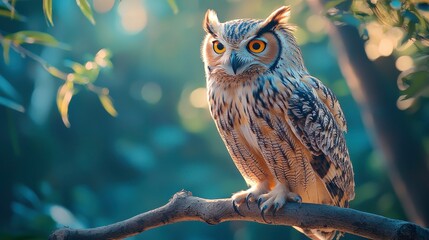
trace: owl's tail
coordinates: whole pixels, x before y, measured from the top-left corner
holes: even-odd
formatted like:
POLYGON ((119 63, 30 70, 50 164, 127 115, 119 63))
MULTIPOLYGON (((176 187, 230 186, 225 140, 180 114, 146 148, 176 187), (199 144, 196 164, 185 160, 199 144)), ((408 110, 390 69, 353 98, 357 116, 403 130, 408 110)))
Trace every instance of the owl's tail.
MULTIPOLYGON (((301 232, 311 239, 314 240, 332 240, 338 232, 330 230, 310 229, 304 229, 297 227, 294 226, 294 228, 301 232)), ((339 237, 341 236, 340 234, 339 237)), ((338 237, 337 238, 338 240, 338 237)))

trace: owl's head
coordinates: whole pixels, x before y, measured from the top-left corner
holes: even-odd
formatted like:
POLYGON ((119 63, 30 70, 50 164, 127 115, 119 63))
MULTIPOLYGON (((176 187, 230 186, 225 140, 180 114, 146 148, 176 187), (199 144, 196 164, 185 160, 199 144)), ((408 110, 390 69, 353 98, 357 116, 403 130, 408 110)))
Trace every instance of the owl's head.
POLYGON ((288 24, 288 20, 290 15, 290 8, 285 6, 278 9, 268 16, 265 20, 243 19, 234 20, 222 23, 218 19, 216 13, 212 10, 207 10, 203 24, 203 28, 207 33, 202 46, 202 55, 206 70, 206 75, 212 77, 217 77, 221 79, 227 80, 248 79, 270 70, 275 70, 280 64, 297 66, 287 66, 294 68, 304 68, 302 62, 301 54, 294 37, 288 24))

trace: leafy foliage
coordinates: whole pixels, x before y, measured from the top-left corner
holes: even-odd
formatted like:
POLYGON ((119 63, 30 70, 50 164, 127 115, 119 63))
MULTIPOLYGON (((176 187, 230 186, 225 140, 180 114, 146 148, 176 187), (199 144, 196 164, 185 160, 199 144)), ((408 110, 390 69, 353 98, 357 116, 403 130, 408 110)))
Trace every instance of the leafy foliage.
MULTIPOLYGON (((206 9, 217 9, 221 20, 243 17, 263 17, 284 3, 277 0, 235 1, 224 0, 202 1, 175 1, 180 9, 176 16, 169 1, 116 0, 110 12, 102 12, 95 7, 97 2, 106 4, 112 0, 89 0, 97 24, 94 28, 84 16, 74 1, 53 1, 53 28, 42 12, 42 1, 16 1, 17 8, 13 16, 26 16, 28 21, 11 20, 10 15, 2 17, 1 34, 6 35, 24 30, 36 30, 48 33, 61 43, 59 47, 22 43, 16 52, 10 43, 9 65, 0 64, 0 73, 16 94, 9 94, 10 88, 0 88, 0 96, 25 107, 26 115, 0 106, 0 182, 2 193, 0 239, 46 239, 55 227, 94 227, 108 224, 158 206, 183 187, 199 195, 209 198, 228 197, 233 192, 246 187, 218 135, 205 105, 204 72, 200 57, 199 49, 204 32, 200 26, 206 9), (108 47, 114 54, 112 70, 99 66, 99 73, 91 86, 89 79, 93 79, 94 72, 83 73, 84 77, 76 76, 69 89, 74 88, 68 112, 73 129, 64 128, 55 101, 58 90, 66 84, 68 75, 84 72, 87 61, 96 62, 98 49, 108 47), (147 24, 137 33, 125 30, 124 21, 136 7, 121 13, 122 6, 136 4, 147 13, 147 24), (114 106, 120 110, 120 117, 113 120, 105 116, 102 104, 113 113, 109 107, 110 94, 114 96, 114 106), (36 195, 36 204, 28 203, 22 195, 36 195), (108 99, 103 87, 91 90, 92 85, 108 86, 111 90, 108 99), (64 41, 73 51, 61 51, 66 46, 64 41), (53 75, 56 81, 45 81, 53 75), (34 194, 27 194, 29 188, 34 194)), ((356 198, 351 204, 355 208, 400 219, 407 219, 389 181, 378 151, 374 149, 360 119, 359 111, 339 70, 337 60, 330 50, 323 21, 307 21, 317 15, 311 12, 304 1, 295 1, 291 22, 299 26, 297 33, 308 69, 332 89, 338 96, 348 121, 349 131, 346 137, 356 173, 356 198), (319 24, 323 26, 314 32, 308 29, 319 24)), ((221 224, 210 227, 200 223, 187 223, 147 232, 132 239, 246 239, 285 238, 293 240, 305 239, 294 229, 275 226, 238 222, 221 224)), ((357 17, 350 11, 351 20, 357 17)))
MULTIPOLYGON (((429 56, 429 15, 426 2, 412 1, 408 0, 404 1, 395 0, 383 1, 372 1, 356 0, 349 6, 344 8, 344 1, 330 1, 325 5, 329 10, 329 17, 335 21, 355 26, 360 30, 361 34, 367 41, 367 53, 370 58, 375 59, 380 55, 375 54, 372 46, 377 45, 381 49, 387 49, 386 43, 389 44, 388 38, 398 38, 394 42, 393 46, 394 54, 398 57, 397 66, 399 65, 399 70, 403 71, 398 80, 402 96, 399 98, 398 107, 405 109, 414 105, 420 97, 428 97, 427 90, 429 87, 429 73, 427 68, 429 56), (411 64, 401 67, 403 62, 399 60, 401 56, 409 56, 412 60, 411 64), (387 40, 374 43, 376 38, 381 38, 387 40), (377 28, 376 34, 371 34, 371 28, 377 28), (400 104, 404 100, 408 100, 407 104, 400 104), (392 29, 396 31, 396 37, 392 33, 392 29)), ((388 56, 393 52, 388 49, 386 54, 382 53, 382 56, 388 56)))
POLYGON ((70 127, 70 123, 68 117, 68 110, 71 99, 79 90, 79 85, 97 94, 104 109, 112 116, 117 116, 117 113, 110 98, 108 89, 96 87, 93 83, 97 80, 100 70, 104 68, 108 68, 112 66, 110 59, 111 55, 110 51, 102 48, 95 56, 93 61, 88 61, 83 65, 76 62, 70 62, 70 66, 73 71, 72 73, 65 74, 54 68, 48 69, 48 70, 52 75, 65 81, 65 83, 58 89, 57 98, 57 106, 65 126, 70 127))
POLYGON ((17 103, 17 102, 20 98, 19 94, 18 93, 13 87, 4 77, 0 75, 0 94, 1 92, 0 99, 0 105, 2 105, 10 108, 20 112, 24 112, 26 110, 25 109, 22 105, 17 103))
POLYGON ((43 11, 46 17, 46 18, 51 26, 55 25, 54 24, 52 18, 52 0, 43 0, 43 11))
POLYGON ((76 0, 76 2, 79 7, 81 11, 89 21, 93 24, 95 24, 95 21, 93 16, 91 7, 88 2, 87 0, 76 0))
POLYGON ((14 8, 10 8, 10 9, 4 6, 0 6, 0 16, 9 18, 14 20, 23 21, 24 19, 24 17, 16 13, 14 8))
MULTIPOLYGON (((45 70, 53 76, 66 82, 58 89, 57 98, 57 106, 65 126, 70 127, 70 123, 68 117, 68 108, 72 98, 78 91, 78 86, 82 86, 98 95, 102 105, 109 114, 113 116, 118 115, 110 98, 108 89, 96 87, 93 83, 97 80, 100 70, 112 66, 110 59, 111 55, 110 51, 103 49, 97 53, 93 61, 88 61, 84 65, 74 62, 71 65, 73 72, 69 73, 65 73, 48 63, 40 57, 24 48, 22 44, 36 44, 53 47, 68 49, 67 45, 61 43, 48 33, 25 30, 8 34, 4 36, 0 34, 0 39, 3 49, 3 58, 6 63, 9 63, 9 52, 11 48, 23 56, 29 57, 40 63, 45 70)), ((87 0, 76 0, 77 5, 88 20, 93 24, 95 23, 91 7, 87 0)), ((0 16, 6 16, 17 20, 21 19, 15 12, 15 1, 9 2, 5 0, 6 9, 1 9, 3 13, 0 10, 0 16)), ((52 19, 52 0, 43 0, 43 11, 48 22, 51 26, 55 26, 52 19)), ((10 99, 4 98, 0 96, 0 104, 21 112, 25 109, 19 104, 10 99)), ((6 81, 3 77, 0 81, 6 81)))
POLYGON ((168 0, 168 2, 174 14, 178 14, 179 10, 179 9, 175 0, 168 0))

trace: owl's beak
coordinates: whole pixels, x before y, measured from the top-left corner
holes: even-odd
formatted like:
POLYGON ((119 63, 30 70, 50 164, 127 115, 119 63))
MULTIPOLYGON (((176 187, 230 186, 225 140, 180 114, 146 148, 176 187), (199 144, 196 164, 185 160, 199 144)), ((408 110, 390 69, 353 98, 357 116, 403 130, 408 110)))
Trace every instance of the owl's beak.
POLYGON ((234 51, 233 51, 230 56, 230 64, 235 75, 236 73, 237 75, 237 70, 242 66, 244 62, 240 59, 234 51))

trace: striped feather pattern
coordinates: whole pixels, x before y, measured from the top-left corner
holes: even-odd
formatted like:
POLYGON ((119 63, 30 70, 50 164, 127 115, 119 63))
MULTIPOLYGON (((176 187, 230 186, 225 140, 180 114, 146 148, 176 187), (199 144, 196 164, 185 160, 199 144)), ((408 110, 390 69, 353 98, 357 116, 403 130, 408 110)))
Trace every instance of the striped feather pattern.
MULTIPOLYGON (((219 23, 216 17, 213 24, 210 23, 210 16, 216 16, 214 12, 207 15, 203 25, 208 33, 202 47, 203 59, 205 64, 210 111, 219 132, 235 164, 247 183, 253 187, 261 183, 268 183, 269 191, 274 191, 275 186, 282 184, 286 190, 300 195, 304 202, 327 204, 348 208, 349 201, 354 198, 354 174, 344 136, 344 132, 347 130, 345 118, 337 99, 333 93, 317 79, 309 75, 304 65, 300 50, 287 23, 289 8, 283 7, 272 14, 265 20, 242 19, 219 23), (226 53, 233 51, 248 62, 249 54, 245 48, 241 49, 241 41, 262 37, 270 44, 276 44, 278 53, 261 56, 254 55, 254 63, 249 65, 237 75, 228 70, 229 59, 225 56, 213 53, 210 44, 219 37, 226 46, 226 53), (216 28, 220 32, 211 32, 216 28)), ((332 239, 335 234, 334 230, 298 229, 312 239, 332 239)))

